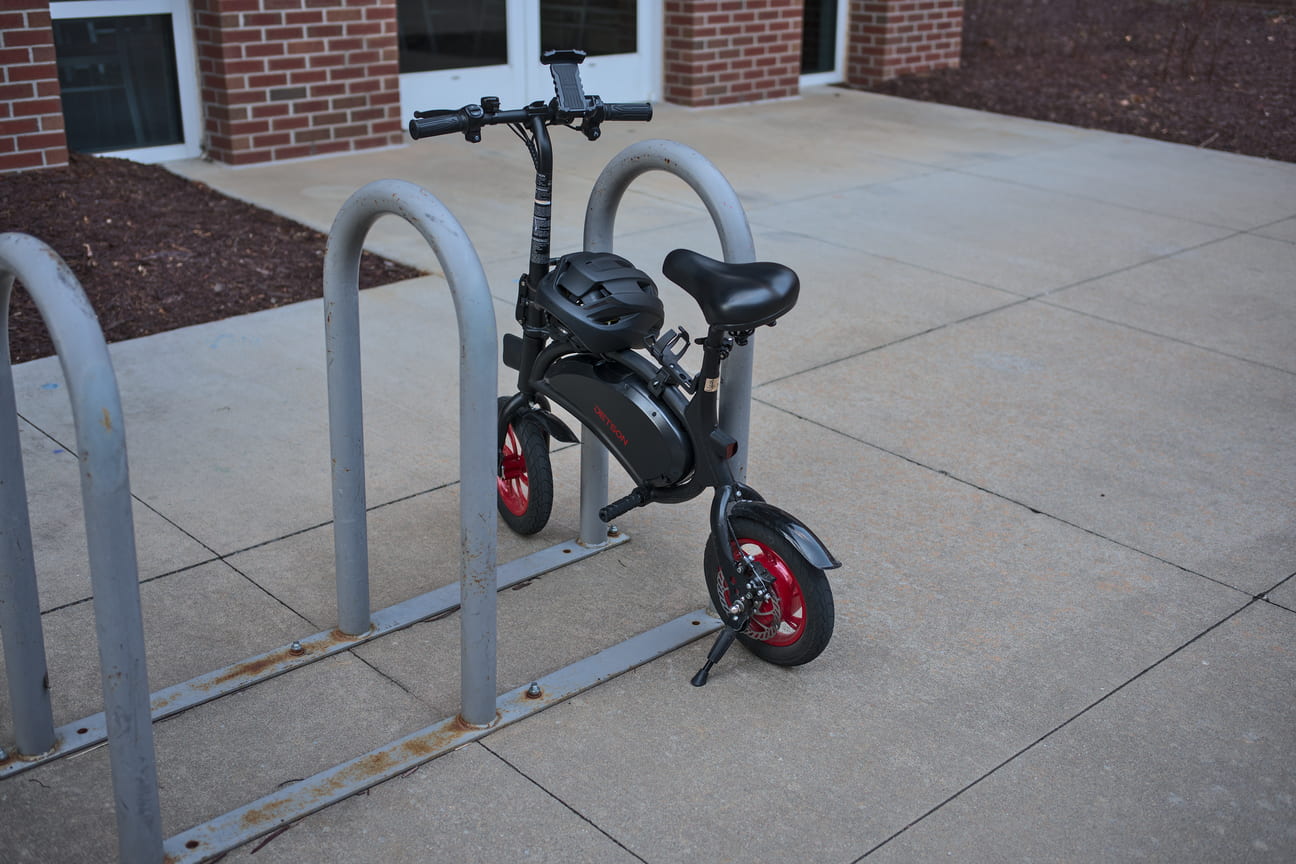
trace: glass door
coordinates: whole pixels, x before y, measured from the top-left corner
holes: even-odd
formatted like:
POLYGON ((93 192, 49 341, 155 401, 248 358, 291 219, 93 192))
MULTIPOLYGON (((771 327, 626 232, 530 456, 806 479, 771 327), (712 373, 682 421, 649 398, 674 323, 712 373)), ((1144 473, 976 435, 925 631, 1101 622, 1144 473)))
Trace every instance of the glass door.
POLYGON ((643 14, 639 7, 651 4, 634 0, 482 0, 470 4, 455 0, 398 0, 398 17, 402 115, 407 119, 414 110, 457 107, 476 102, 484 95, 498 96, 506 108, 553 97, 552 79, 538 60, 543 48, 583 48, 589 55, 582 70, 588 91, 614 101, 632 101, 653 98, 656 89, 655 36, 651 15, 643 14))
POLYGON ((69 148, 75 152, 106 153, 146 162, 195 157, 201 153, 201 115, 188 0, 82 0, 50 4, 65 129, 69 148))
POLYGON ((519 90, 516 70, 520 64, 523 38, 521 0, 481 0, 467 4, 459 0, 398 0, 398 40, 402 115, 407 121, 414 110, 458 107, 478 100, 482 95, 497 94, 507 103, 519 90))
POLYGON ((804 0, 800 83, 804 86, 838 83, 844 80, 846 16, 848 3, 843 0, 804 0))
MULTIPOLYGON (((539 51, 557 48, 580 48, 588 53, 582 67, 582 79, 587 94, 596 94, 611 102, 642 101, 657 97, 656 49, 661 40, 651 25, 657 15, 639 7, 657 4, 638 3, 634 0, 539 0, 539 51)), ((547 99, 552 95, 552 84, 548 71, 536 64, 529 70, 531 91, 547 99)))

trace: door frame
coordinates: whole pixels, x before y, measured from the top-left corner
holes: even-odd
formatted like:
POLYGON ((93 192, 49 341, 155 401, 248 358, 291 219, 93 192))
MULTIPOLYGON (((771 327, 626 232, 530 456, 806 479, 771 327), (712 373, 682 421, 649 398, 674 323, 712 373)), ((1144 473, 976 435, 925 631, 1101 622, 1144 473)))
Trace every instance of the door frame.
POLYGON ((152 163, 198 157, 202 152, 202 109, 199 76, 191 9, 189 0, 54 0, 50 4, 51 20, 57 20, 163 14, 171 16, 177 83, 179 93, 182 142, 177 144, 107 151, 103 154, 144 163, 152 163))
POLYGON ((801 87, 836 84, 846 81, 846 64, 850 0, 837 0, 836 40, 833 69, 826 72, 801 75, 799 81, 801 87))

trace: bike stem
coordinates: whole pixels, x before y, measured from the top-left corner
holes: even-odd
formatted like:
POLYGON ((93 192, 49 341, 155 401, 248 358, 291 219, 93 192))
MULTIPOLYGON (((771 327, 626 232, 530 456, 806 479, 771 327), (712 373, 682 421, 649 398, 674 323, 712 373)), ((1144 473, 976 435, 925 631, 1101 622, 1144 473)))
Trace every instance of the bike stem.
POLYGON ((550 256, 551 212, 553 163, 552 144, 544 117, 534 114, 528 118, 528 126, 534 140, 532 155, 536 173, 529 278, 534 285, 548 272, 550 256))
POLYGON ((530 149, 536 173, 532 233, 528 274, 519 286, 519 304, 522 309, 523 340, 518 379, 518 389, 529 398, 534 395, 530 374, 546 340, 542 333, 545 322, 542 310, 530 301, 535 288, 549 271, 550 259, 553 160, 551 139, 543 116, 536 113, 529 116, 527 124, 534 142, 530 149))

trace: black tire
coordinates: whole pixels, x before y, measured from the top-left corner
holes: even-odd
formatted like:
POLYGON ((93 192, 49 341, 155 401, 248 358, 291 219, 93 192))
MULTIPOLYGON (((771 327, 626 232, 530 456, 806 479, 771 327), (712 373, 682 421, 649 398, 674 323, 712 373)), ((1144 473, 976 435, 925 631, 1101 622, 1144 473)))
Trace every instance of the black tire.
MULTIPOLYGON (((514 532, 524 535, 535 534, 544 528, 551 515, 553 499, 553 480, 549 449, 549 436, 540 422, 524 414, 507 427, 497 475, 497 508, 503 520, 514 532)), ((508 399, 500 396, 498 406, 501 413, 508 399)))
MULTIPOLYGON (((808 663, 819 655, 830 641, 834 626, 834 605, 828 580, 823 571, 811 565, 783 536, 759 523, 740 517, 730 520, 738 544, 775 578, 775 595, 779 602, 779 618, 775 618, 773 603, 767 602, 755 612, 748 628, 736 638, 759 658, 776 665, 793 666, 808 663)), ((708 540, 704 556, 704 571, 707 587, 716 610, 724 610, 729 604, 721 575, 717 545, 713 535, 708 540)))

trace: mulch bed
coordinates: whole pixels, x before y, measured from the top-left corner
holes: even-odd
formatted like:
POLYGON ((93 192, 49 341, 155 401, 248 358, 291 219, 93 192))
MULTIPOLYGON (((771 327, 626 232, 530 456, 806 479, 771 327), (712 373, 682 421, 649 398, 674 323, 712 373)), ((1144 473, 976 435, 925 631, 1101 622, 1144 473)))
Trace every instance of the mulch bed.
POLYGON ((872 88, 875 92, 1171 141, 1296 163, 1296 0, 964 0, 964 36, 960 67, 923 76, 909 76, 872 88))
MULTIPOLYGON (((73 154, 67 167, 0 175, 0 231, 18 231, 38 237, 62 256, 83 286, 108 340, 113 342, 287 304, 321 296, 326 236, 295 222, 180 177, 159 166, 73 154)), ((54 354, 52 342, 27 291, 17 288, 11 301, 9 331, 12 363, 54 354)), ((367 253, 362 256, 360 286, 366 288, 420 275, 417 271, 367 253)))

